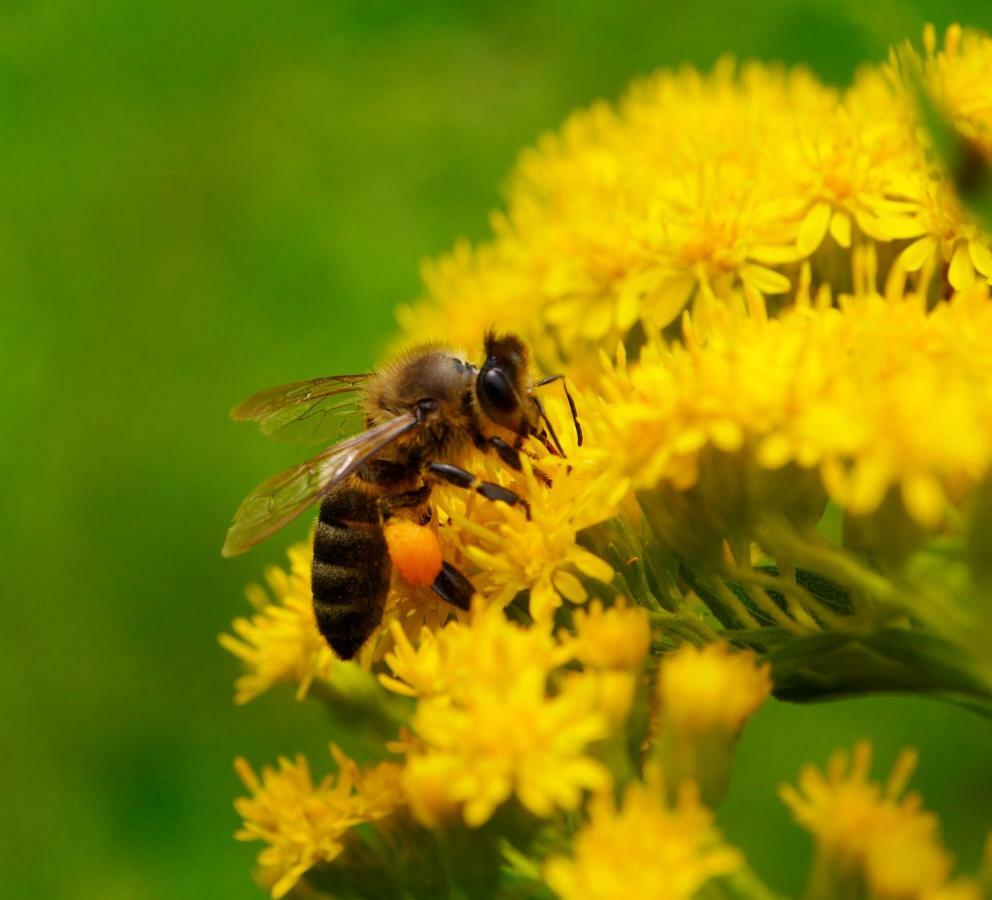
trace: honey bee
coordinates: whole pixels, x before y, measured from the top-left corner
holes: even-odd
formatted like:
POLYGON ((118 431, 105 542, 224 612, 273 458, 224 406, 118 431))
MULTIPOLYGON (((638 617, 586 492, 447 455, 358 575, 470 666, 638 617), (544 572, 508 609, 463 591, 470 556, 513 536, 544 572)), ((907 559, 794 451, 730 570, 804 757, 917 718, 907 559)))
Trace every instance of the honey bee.
MULTIPOLYGON (((431 521, 430 498, 433 486, 442 483, 474 491, 486 499, 528 508, 525 500, 506 486, 479 479, 460 465, 471 446, 495 454, 504 465, 519 472, 526 439, 534 437, 556 456, 566 455, 534 389, 564 379, 558 374, 530 383, 528 348, 519 337, 488 332, 484 340, 484 361, 479 368, 450 350, 427 346, 405 354, 376 373, 318 378, 264 390, 232 410, 232 418, 257 422, 263 433, 280 440, 326 441, 355 415, 363 416, 366 429, 257 486, 238 508, 221 553, 225 556, 239 555, 287 524, 320 498, 321 502, 313 540, 312 594, 317 627, 337 656, 350 660, 381 623, 393 567, 387 533, 393 519, 426 527, 431 521)), ((467 609, 475 589, 468 578, 439 556, 431 587, 443 600, 461 609, 467 609)), ((565 388, 579 445, 583 440, 574 402, 565 388)))

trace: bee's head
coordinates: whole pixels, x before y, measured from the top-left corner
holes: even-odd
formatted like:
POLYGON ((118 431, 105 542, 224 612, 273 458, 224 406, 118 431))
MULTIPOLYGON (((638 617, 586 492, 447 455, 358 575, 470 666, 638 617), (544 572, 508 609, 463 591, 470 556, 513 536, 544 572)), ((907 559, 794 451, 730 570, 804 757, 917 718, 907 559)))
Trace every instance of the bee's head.
POLYGON ((529 357, 526 345, 515 335, 497 336, 494 331, 489 331, 485 337, 484 346, 486 358, 476 378, 476 392, 480 406, 485 415, 498 425, 519 435, 528 435, 534 431, 536 410, 532 405, 528 382, 529 357))
MULTIPOLYGON (((564 457, 565 453, 542 404, 532 389, 563 379, 562 375, 549 376, 532 385, 528 380, 529 356, 526 344, 516 336, 509 334, 499 337, 491 329, 486 335, 484 343, 486 358, 476 378, 476 394, 483 413, 496 424, 523 437, 536 436, 551 453, 564 457)), ((582 434, 573 400, 566 387, 565 392, 576 430, 577 444, 582 445, 582 434)))

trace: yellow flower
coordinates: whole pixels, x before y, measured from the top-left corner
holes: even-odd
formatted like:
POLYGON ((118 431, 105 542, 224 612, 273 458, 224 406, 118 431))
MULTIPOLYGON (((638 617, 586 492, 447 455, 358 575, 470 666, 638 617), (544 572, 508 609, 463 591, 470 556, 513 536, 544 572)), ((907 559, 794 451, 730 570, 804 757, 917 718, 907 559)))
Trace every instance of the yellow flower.
POLYGON ((779 791, 797 821, 816 838, 819 863, 813 867, 823 882, 812 887, 826 897, 843 885, 856 885, 863 880, 870 897, 880 900, 910 900, 948 896, 967 896, 968 884, 948 884, 952 861, 939 838, 939 823, 935 815, 922 809, 919 795, 904 792, 916 761, 915 752, 904 750, 884 786, 869 780, 871 749, 867 742, 858 743, 851 757, 840 751, 833 755, 825 772, 809 765, 802 770, 797 788, 785 784, 779 791))
POLYGON ((599 600, 593 601, 587 609, 578 610, 574 617, 574 635, 566 631, 559 635, 559 640, 572 656, 583 664, 594 668, 635 670, 639 668, 648 652, 651 636, 650 625, 646 611, 640 607, 629 607, 622 598, 615 606, 605 609, 599 600))
POLYGON ((248 598, 258 611, 251 619, 239 618, 234 621, 232 627, 238 637, 224 633, 219 639, 222 646, 242 660, 248 671, 237 680, 235 701, 240 704, 247 702, 268 690, 274 684, 285 681, 297 681, 297 699, 303 699, 315 678, 329 678, 334 666, 339 664, 317 628, 312 606, 311 577, 312 549, 309 544, 299 543, 289 549, 290 566, 288 571, 272 566, 266 570, 266 580, 276 601, 271 603, 264 589, 256 584, 248 588, 248 598))
POLYGON ((536 460, 524 459, 524 471, 517 476, 481 457, 473 469, 484 477, 508 485, 526 500, 528 508, 482 501, 463 492, 439 491, 438 506, 453 528, 441 530, 461 555, 476 567, 469 575, 486 602, 506 606, 520 591, 530 591, 530 613, 538 622, 548 622, 564 599, 572 603, 584 603, 589 595, 578 574, 609 583, 613 577, 612 567, 578 543, 579 532, 614 515, 628 490, 628 481, 603 468, 596 433, 585 427, 585 444, 578 448, 571 418, 564 401, 551 395, 544 404, 567 454, 565 461, 539 447, 536 460))
POLYGON ((764 702, 770 694, 772 686, 770 667, 750 651, 733 651, 729 644, 713 643, 701 648, 685 645, 663 658, 659 671, 658 692, 660 715, 667 728, 684 735, 697 735, 708 732, 719 732, 736 737, 746 721, 764 702))
POLYGON ((910 272, 923 271, 928 274, 939 263, 946 266, 948 284, 957 291, 968 289, 979 276, 986 281, 992 280, 992 254, 989 237, 963 209, 950 184, 945 179, 931 179, 927 184, 921 207, 921 212, 926 234, 908 245, 900 254, 899 261, 903 268, 910 272))
POLYGON ((383 762, 365 774, 336 748, 331 748, 340 768, 337 779, 329 775, 314 785, 307 760, 299 755, 294 761, 280 757, 278 768, 264 767, 260 779, 245 760, 240 758, 235 761, 236 772, 252 796, 237 799, 234 805, 245 822, 235 836, 240 840, 261 840, 270 845, 259 853, 260 879, 270 889, 274 898, 283 897, 314 864, 332 862, 342 851, 344 834, 354 825, 379 819, 391 813, 402 800, 398 787, 398 765, 383 762))
POLYGON ((608 736, 611 711, 595 706, 596 694, 587 684, 563 679, 553 691, 548 684, 563 655, 545 628, 521 628, 506 621, 500 607, 475 606, 470 624, 452 623, 435 633, 425 631, 416 650, 394 623, 396 650, 385 658, 396 677, 381 679, 388 688, 419 697, 410 726, 418 740, 403 742, 407 757, 402 780, 413 813, 430 826, 460 810, 465 823, 475 828, 488 820, 499 805, 514 795, 536 816, 548 816, 555 808, 576 809, 586 789, 602 789, 610 779, 604 765, 587 755, 589 745, 608 736))
POLYGON ((659 668, 648 753, 664 773, 669 792, 688 782, 696 784, 704 802, 713 809, 721 802, 728 788, 735 744, 746 721, 764 703, 772 689, 770 667, 750 651, 734 651, 726 643, 714 643, 701 648, 685 645, 663 657, 659 668))
MULTIPOLYGON (((779 495, 762 487, 761 474, 790 466, 818 472, 828 494, 851 514, 865 515, 877 509, 890 490, 898 490, 909 517, 927 528, 940 524, 946 507, 977 482, 992 463, 992 313, 987 292, 977 286, 928 312, 916 294, 883 297, 873 292, 840 298, 840 309, 802 304, 769 321, 762 306, 752 306, 752 316, 725 306, 701 335, 687 321, 683 345, 648 345, 637 364, 628 366, 622 356, 603 381, 604 405, 595 412, 605 421, 600 430, 610 447, 604 458, 643 492, 663 483, 685 492, 700 481, 700 467, 707 448, 729 455, 743 453, 741 503, 781 503, 779 495)), ((706 495, 710 513, 720 507, 730 522, 761 510, 733 508, 737 494, 727 494, 727 480, 736 470, 724 464, 713 471, 723 482, 706 495)))
POLYGON ((936 52, 936 33, 932 26, 925 28, 924 39, 926 52, 925 71, 927 85, 944 111, 951 119, 958 130, 970 141, 974 142, 988 160, 992 157, 992 58, 992 39, 989 35, 954 24, 946 30, 943 50, 936 52))
POLYGON ((589 821, 576 835, 573 842, 573 858, 553 857, 546 864, 544 872, 548 885, 562 900, 621 900, 627 898, 651 898, 655 900, 679 900, 692 897, 711 878, 732 873, 744 863, 741 854, 721 841, 713 823, 713 815, 701 804, 689 785, 682 791, 676 804, 669 806, 660 799, 661 792, 633 783, 626 791, 621 809, 615 809, 611 793, 599 796, 593 801, 589 821))
POLYGON ((804 212, 796 237, 798 255, 805 258, 817 250, 828 233, 838 247, 849 248, 858 233, 881 243, 917 236, 924 231, 917 212, 925 181, 925 170, 914 132, 908 92, 877 69, 862 69, 852 88, 834 99, 824 88, 806 88, 807 101, 797 105, 795 135, 780 138, 779 152, 773 155, 774 164, 782 166, 782 176, 789 185, 785 192, 803 200, 804 212))

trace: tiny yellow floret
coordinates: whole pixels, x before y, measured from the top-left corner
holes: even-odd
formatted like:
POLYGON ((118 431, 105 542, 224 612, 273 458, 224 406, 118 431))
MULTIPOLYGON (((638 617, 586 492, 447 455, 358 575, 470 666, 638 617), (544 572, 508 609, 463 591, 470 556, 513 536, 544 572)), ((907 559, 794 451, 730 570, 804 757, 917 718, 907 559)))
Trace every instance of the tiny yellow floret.
POLYGON ((868 896, 882 900, 927 900, 967 889, 967 884, 949 884, 952 861, 941 841, 937 816, 923 809, 920 796, 904 790, 917 761, 915 752, 908 749, 901 752, 885 785, 870 780, 871 746, 861 741, 850 756, 840 751, 833 755, 824 771, 808 765, 801 772, 797 786, 781 786, 780 794, 798 822, 815 836, 820 864, 814 870, 823 883, 816 885, 822 892, 861 878, 868 888, 868 896))
POLYGON ((686 645, 663 659, 659 672, 658 693, 660 716, 669 728, 680 733, 695 734, 716 731, 736 736, 747 720, 769 696, 772 686, 770 666, 750 651, 734 651, 726 643, 714 643, 701 648, 686 645))
POLYGON ((711 878, 733 872, 744 863, 739 852, 723 843, 713 823, 713 814, 700 803, 690 784, 682 790, 676 803, 670 806, 661 800, 662 792, 634 783, 627 790, 620 810, 615 807, 611 794, 598 796, 592 805, 590 819, 574 838, 572 858, 558 856, 550 859, 545 866, 545 879, 556 895, 566 900, 627 900, 631 898, 651 898, 655 900, 680 900, 692 897, 711 878))

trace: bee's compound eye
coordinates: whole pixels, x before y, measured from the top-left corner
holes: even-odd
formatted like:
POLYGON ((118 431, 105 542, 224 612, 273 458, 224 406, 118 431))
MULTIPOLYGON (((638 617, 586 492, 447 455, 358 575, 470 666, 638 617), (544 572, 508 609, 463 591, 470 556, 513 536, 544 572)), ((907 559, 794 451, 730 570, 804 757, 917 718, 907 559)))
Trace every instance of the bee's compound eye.
POLYGON ((490 413, 508 414, 514 412, 518 405, 518 401, 510 384, 503 372, 496 368, 484 368, 478 378, 478 389, 480 400, 485 410, 490 413))

